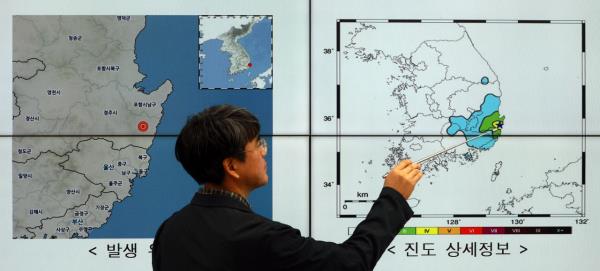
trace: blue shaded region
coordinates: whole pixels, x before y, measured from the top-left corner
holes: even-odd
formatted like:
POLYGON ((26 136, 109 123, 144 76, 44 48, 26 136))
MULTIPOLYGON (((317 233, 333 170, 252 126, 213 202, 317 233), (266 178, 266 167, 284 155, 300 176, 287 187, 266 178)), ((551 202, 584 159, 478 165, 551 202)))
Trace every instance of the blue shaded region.
POLYGON ((489 82, 489 78, 486 76, 485 76, 480 79, 482 80, 480 80, 483 85, 487 85, 489 82))
MULTIPOLYGON (((198 89, 198 50, 197 46, 198 36, 198 16, 146 16, 146 27, 138 34, 135 47, 136 58, 140 71, 146 76, 136 86, 151 94, 167 80, 171 80, 174 89, 163 106, 163 117, 157 128, 157 133, 163 136, 155 137, 149 151, 150 161, 148 175, 142 178, 136 178, 130 196, 120 203, 115 204, 108 222, 97 229, 90 231, 90 238, 153 238, 160 224, 173 213, 189 202, 199 187, 197 183, 187 174, 174 157, 175 136, 183 126, 188 117, 211 105, 226 103, 245 107, 255 114, 261 122, 261 134, 272 134, 272 90, 251 91, 245 90, 209 91, 198 89)), ((272 179, 269 184, 254 191, 249 200, 254 211, 268 218, 272 218, 272 179)), ((272 158, 270 154, 266 157, 268 165, 268 173, 271 177, 271 166, 272 158)), ((272 138, 266 137, 270 144, 272 138)))
MULTIPOLYGON (((262 73, 268 70, 272 66, 271 53, 271 19, 265 18, 254 24, 249 34, 239 39, 239 42, 249 55, 252 67, 231 75, 229 69, 231 64, 229 60, 230 54, 221 50, 223 40, 214 39, 206 41, 201 45, 204 57, 200 64, 201 70, 201 88, 255 88, 252 84, 252 80, 258 77, 262 73)), ((263 78, 268 82, 263 88, 268 89, 272 87, 269 78, 263 78)))
MULTIPOLYGON (((250 56, 253 65, 251 69, 252 71, 251 75, 248 75, 253 79, 262 73, 268 70, 272 65, 272 61, 271 30, 272 24, 271 19, 265 18, 255 24, 250 34, 240 39, 239 42, 246 50, 250 56)), ((263 77, 267 83, 264 88, 272 88, 271 80, 271 76, 263 77)))
MULTIPOLYGON (((449 118, 451 124, 447 131, 448 135, 454 135, 460 131, 464 134, 467 139, 481 135, 479 129, 482 123, 483 119, 497 111, 499 111, 500 102, 500 98, 492 94, 487 94, 482 105, 480 106, 480 110, 473 112, 468 119, 462 116, 453 116, 449 118)), ((484 136, 466 143, 468 146, 480 149, 491 149, 497 140, 493 138, 491 132, 488 132, 490 136, 484 136)))

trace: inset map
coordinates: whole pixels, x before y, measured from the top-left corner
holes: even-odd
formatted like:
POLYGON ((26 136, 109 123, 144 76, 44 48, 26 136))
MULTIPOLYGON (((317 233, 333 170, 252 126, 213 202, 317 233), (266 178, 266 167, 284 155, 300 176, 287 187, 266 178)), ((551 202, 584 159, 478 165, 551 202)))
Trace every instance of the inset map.
POLYGON ((272 16, 199 16, 199 83, 200 89, 271 89, 273 84, 272 79, 272 16))

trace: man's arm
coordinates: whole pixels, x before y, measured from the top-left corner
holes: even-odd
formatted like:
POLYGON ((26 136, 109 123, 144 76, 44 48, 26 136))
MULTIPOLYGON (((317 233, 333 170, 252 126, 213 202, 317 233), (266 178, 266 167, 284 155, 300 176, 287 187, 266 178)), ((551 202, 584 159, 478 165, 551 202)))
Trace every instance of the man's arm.
POLYGON ((341 244, 320 241, 300 236, 299 231, 288 226, 277 223, 278 227, 269 233, 264 243, 267 247, 267 260, 273 269, 292 270, 372 270, 383 253, 400 230, 413 214, 406 200, 412 192, 416 183, 421 177, 420 166, 405 160, 389 172, 386 178, 384 186, 378 198, 375 202, 366 218, 359 224, 350 238, 341 244))
POLYGON ((374 268, 377 262, 400 230, 412 216, 413 212, 407 202, 398 192, 386 187, 384 187, 379 197, 375 202, 368 215, 356 228, 350 238, 341 244, 348 249, 355 250, 357 255, 360 259, 361 265, 364 264, 364 270, 370 270, 374 268))

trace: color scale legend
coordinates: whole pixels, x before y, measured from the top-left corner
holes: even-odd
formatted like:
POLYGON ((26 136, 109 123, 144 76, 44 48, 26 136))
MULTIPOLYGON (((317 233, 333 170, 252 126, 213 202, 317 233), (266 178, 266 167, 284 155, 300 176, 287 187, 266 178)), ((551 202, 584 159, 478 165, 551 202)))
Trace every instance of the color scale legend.
POLYGON ((399 235, 479 235, 502 234, 572 234, 572 227, 406 227, 400 230, 399 235))
MULTIPOLYGON (((502 235, 537 234, 572 234, 572 227, 554 227, 542 226, 538 227, 534 226, 528 227, 406 227, 401 229, 398 235, 502 235)), ((348 227, 348 235, 351 235, 355 229, 355 227, 348 227)))

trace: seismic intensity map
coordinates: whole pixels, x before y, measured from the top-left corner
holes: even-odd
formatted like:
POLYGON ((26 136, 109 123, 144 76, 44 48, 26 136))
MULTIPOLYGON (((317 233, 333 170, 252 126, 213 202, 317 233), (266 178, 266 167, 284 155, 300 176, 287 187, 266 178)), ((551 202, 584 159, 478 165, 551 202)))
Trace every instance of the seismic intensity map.
POLYGON ((401 160, 409 158, 414 161, 467 140, 466 145, 438 155, 422 164, 425 175, 409 202, 417 214, 426 216, 479 215, 487 216, 508 215, 567 215, 580 216, 584 214, 584 178, 582 174, 585 154, 583 132, 581 22, 559 24, 549 23, 515 23, 431 22, 427 23, 347 20, 339 23, 338 75, 339 79, 339 113, 338 142, 340 157, 338 164, 340 175, 338 215, 365 216, 381 185, 382 176, 401 160))

